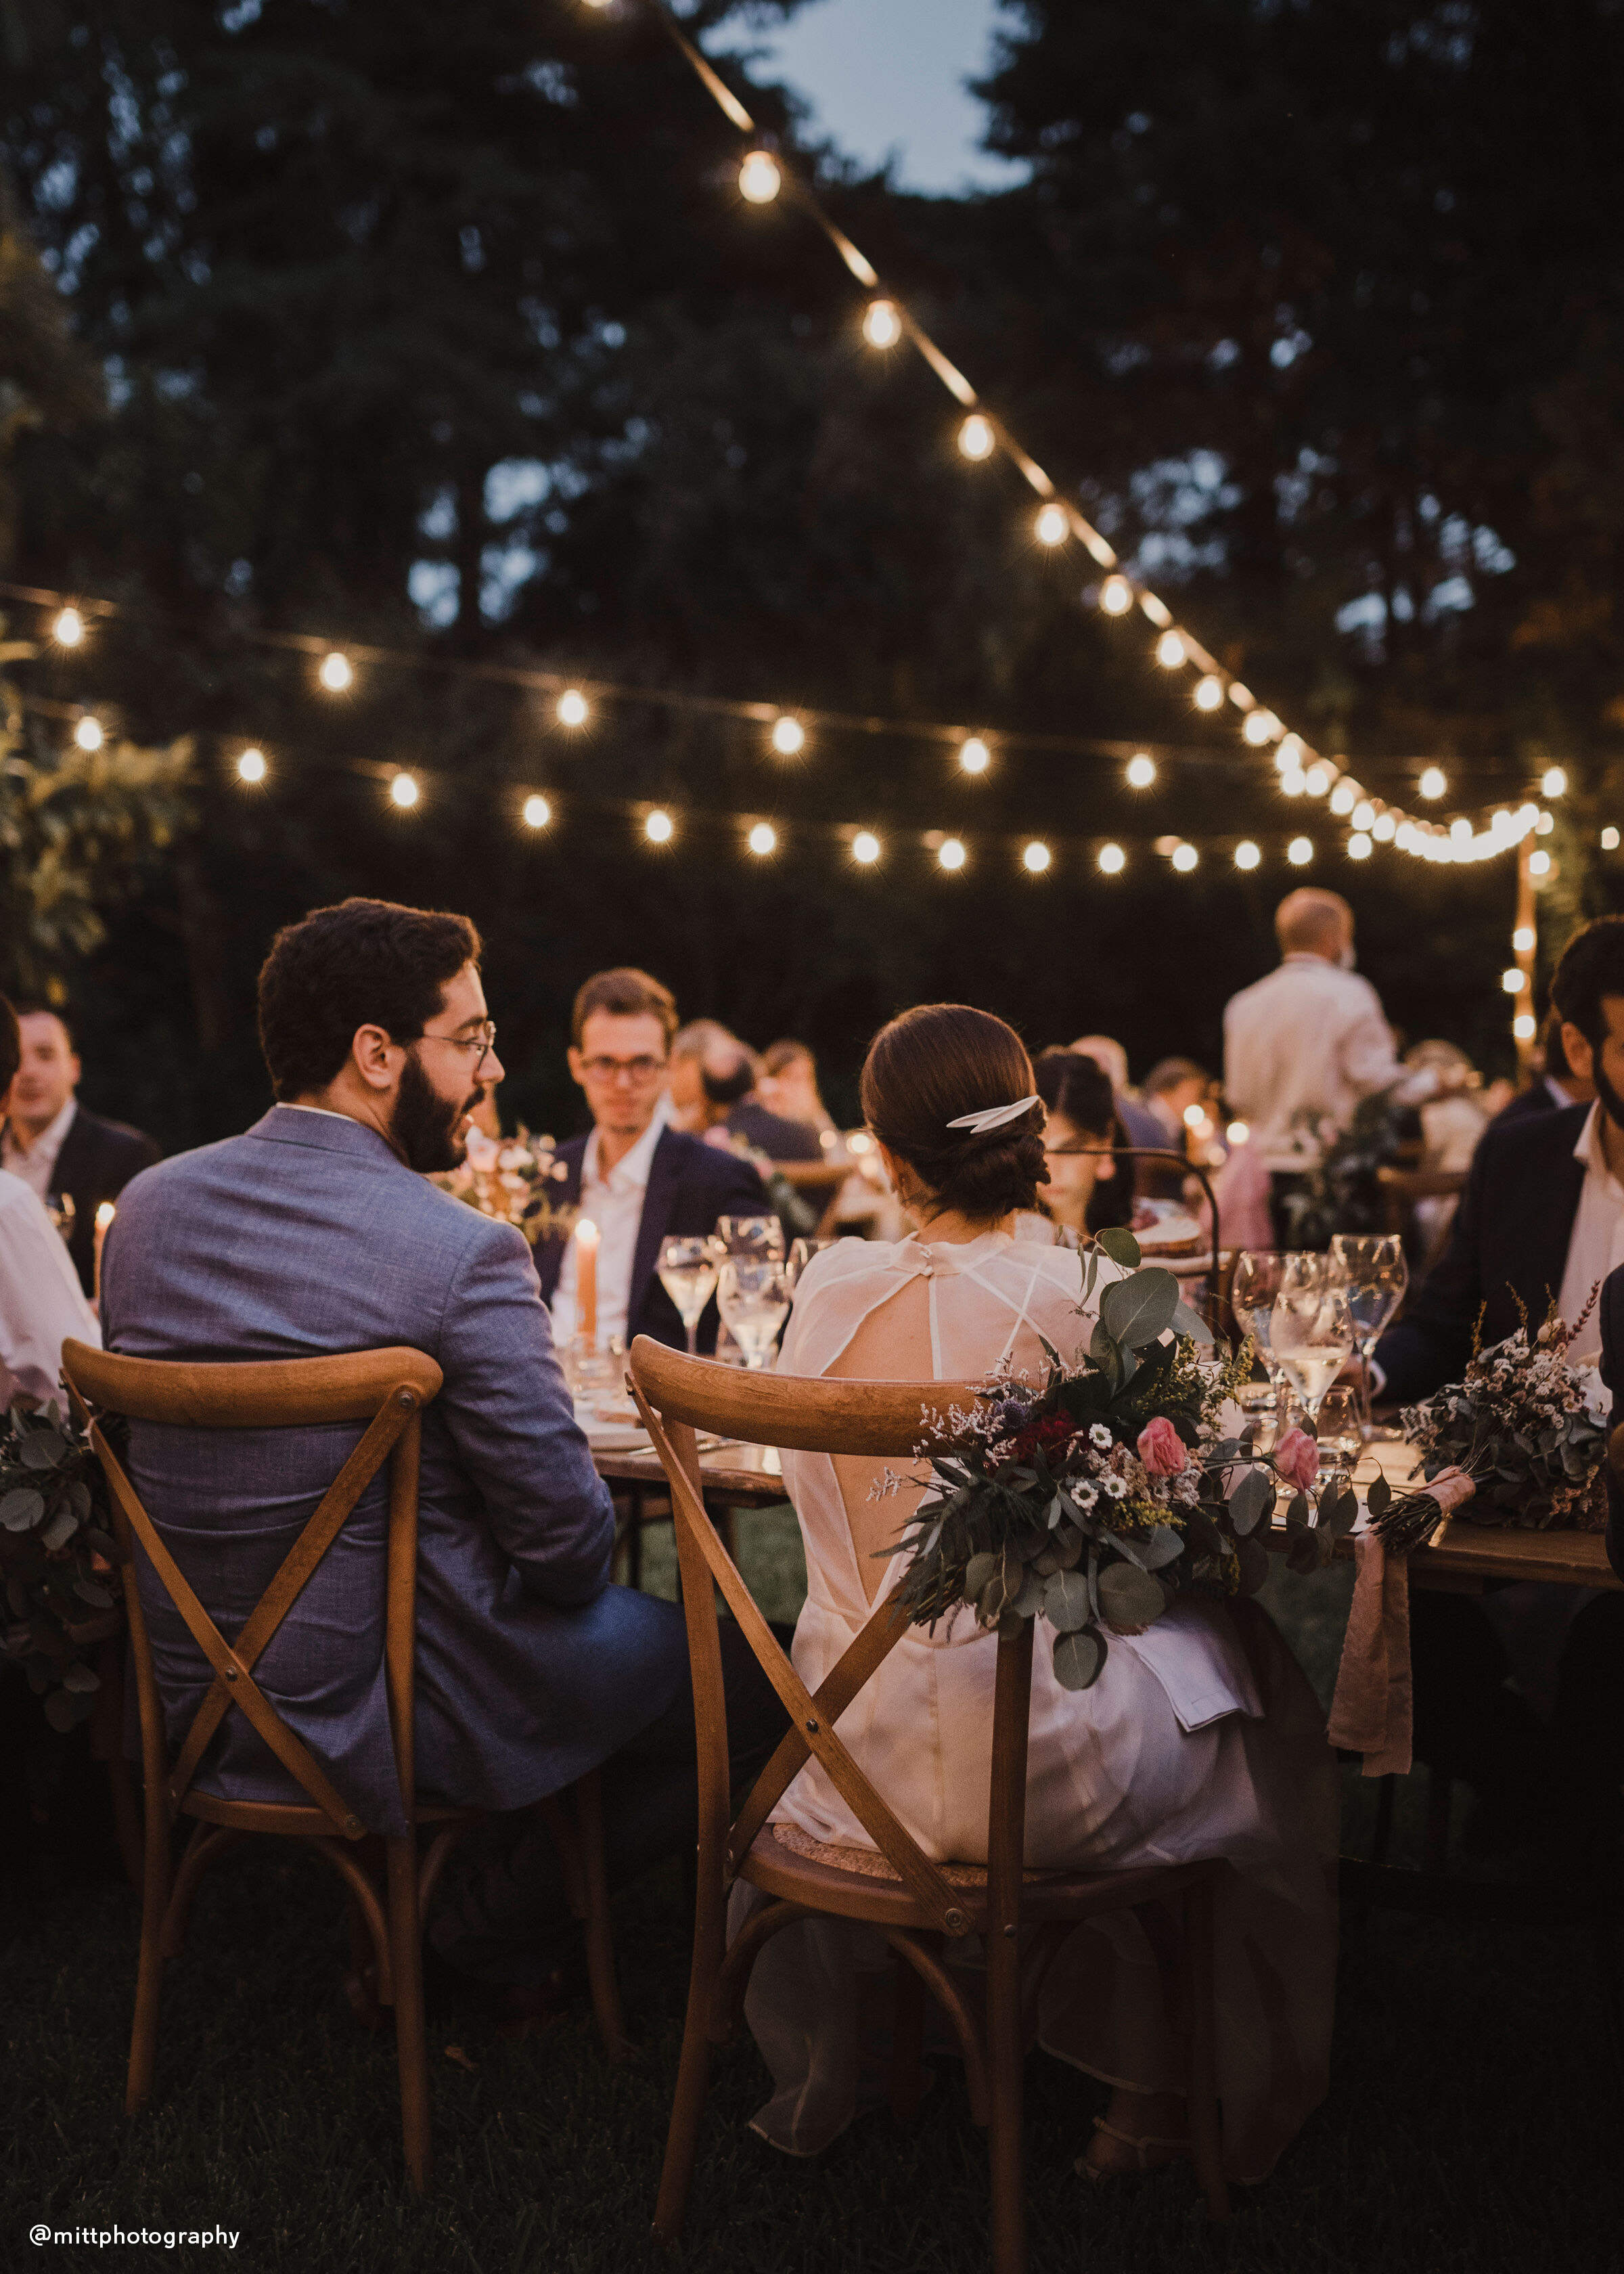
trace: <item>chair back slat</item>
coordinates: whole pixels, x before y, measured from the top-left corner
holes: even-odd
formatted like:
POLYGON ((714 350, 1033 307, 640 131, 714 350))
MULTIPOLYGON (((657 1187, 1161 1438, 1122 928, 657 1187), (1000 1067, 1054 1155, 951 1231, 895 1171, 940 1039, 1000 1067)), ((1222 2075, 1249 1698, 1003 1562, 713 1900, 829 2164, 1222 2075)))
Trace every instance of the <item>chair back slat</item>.
POLYGON ((366 1829, 253 1679, 252 1669, 374 1477, 392 1459, 387 1580, 386 1667, 392 1728, 403 1804, 410 1813, 412 1798, 411 1626, 415 1596, 416 1506, 422 1409, 441 1385, 440 1369, 422 1352, 404 1348, 320 1360, 286 1362, 285 1372, 298 1376, 280 1391, 264 1378, 283 1368, 259 1364, 173 1368, 181 1375, 254 1375, 248 1422, 224 1401, 224 1382, 163 1384, 170 1362, 126 1359, 70 1340, 64 1344, 63 1374, 76 1409, 86 1424, 112 1496, 136 1665, 149 1804, 177 1810, 225 1714, 235 1706, 343 1837, 359 1839, 366 1829), (300 1427, 365 1418, 369 1425, 231 1645, 227 1644, 165 1544, 89 1407, 182 1427, 300 1427), (164 1773, 162 1711, 131 1541, 139 1537, 153 1570, 215 1675, 172 1766, 164 1773), (357 1411, 357 1382, 364 1378, 372 1402, 357 1411), (404 1663, 395 1642, 403 1613, 406 1638, 404 1663))
POLYGON ((909 1458, 916 1450, 947 1442, 952 1434, 949 1418, 951 1408, 971 1409, 983 1392, 980 1384, 947 1381, 931 1383, 856 1382, 760 1374, 693 1358, 640 1336, 633 1348, 634 1373, 651 1404, 667 1419, 743 1442, 808 1451, 909 1458))

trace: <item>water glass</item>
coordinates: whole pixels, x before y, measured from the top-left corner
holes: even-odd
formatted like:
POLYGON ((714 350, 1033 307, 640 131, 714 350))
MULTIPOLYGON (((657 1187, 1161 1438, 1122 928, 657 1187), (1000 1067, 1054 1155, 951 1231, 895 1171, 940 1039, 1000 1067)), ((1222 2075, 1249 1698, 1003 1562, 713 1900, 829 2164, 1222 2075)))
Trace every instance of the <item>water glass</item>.
POLYGON ((661 1244, 657 1275, 683 1320, 688 1356, 695 1356, 697 1327, 704 1308, 716 1287, 720 1257, 718 1245, 711 1238, 672 1236, 661 1244))
POLYGON ((748 1370, 762 1370, 790 1308, 791 1289, 786 1267, 780 1258, 729 1254, 720 1265, 718 1285, 718 1307, 722 1318, 742 1352, 748 1370))
POLYGON ((1322 1401, 1353 1353, 1355 1337, 1346 1290, 1330 1256, 1310 1253, 1290 1253, 1283 1258, 1280 1281, 1268 1321, 1271 1351, 1312 1415, 1317 1418, 1322 1401))
POLYGON ((763 1257, 782 1261, 785 1257, 785 1236, 782 1224, 777 1215, 766 1214, 759 1216, 723 1216, 717 1220, 716 1233, 726 1254, 763 1257))
POLYGON ((1364 1449, 1359 1397, 1352 1387, 1333 1386, 1324 1396, 1317 1419, 1322 1468, 1346 1468, 1350 1473, 1357 1465, 1364 1449))
POLYGON ((1242 1331, 1252 1338, 1258 1359, 1264 1367, 1274 1393, 1277 1430, 1286 1427, 1284 1414, 1288 1389, 1287 1379, 1271 1347, 1270 1328, 1274 1301, 1280 1289, 1288 1256, 1287 1251, 1244 1251, 1238 1255, 1231 1286, 1230 1305, 1242 1331))
POLYGON ((1370 1363, 1377 1341, 1396 1311, 1408 1284, 1408 1269, 1400 1236, 1339 1234, 1332 1239, 1330 1255, 1346 1288, 1361 1363, 1365 1419, 1371 1416, 1370 1363))

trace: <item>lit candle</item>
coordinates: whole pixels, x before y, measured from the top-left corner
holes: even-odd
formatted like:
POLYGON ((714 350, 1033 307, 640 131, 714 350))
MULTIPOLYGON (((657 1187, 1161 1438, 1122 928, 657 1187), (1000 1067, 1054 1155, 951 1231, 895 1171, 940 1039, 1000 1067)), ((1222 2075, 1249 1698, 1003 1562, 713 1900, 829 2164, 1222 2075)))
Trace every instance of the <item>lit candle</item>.
POLYGON ((115 1218, 117 1211, 115 1203, 109 1200, 99 1203, 94 1220, 93 1281, 95 1296, 99 1301, 102 1253, 107 1234, 115 1218))
POLYGON ((597 1345, 597 1261, 600 1235, 599 1228, 590 1218, 581 1217, 576 1227, 576 1331, 591 1349, 597 1345))

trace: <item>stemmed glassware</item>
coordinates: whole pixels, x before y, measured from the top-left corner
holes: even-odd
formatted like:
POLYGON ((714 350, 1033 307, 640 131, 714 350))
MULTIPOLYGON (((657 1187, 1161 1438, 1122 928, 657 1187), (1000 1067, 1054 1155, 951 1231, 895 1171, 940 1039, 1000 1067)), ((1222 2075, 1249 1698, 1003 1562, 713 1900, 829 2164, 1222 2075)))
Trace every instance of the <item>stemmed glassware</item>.
POLYGON ((661 1243, 657 1274, 681 1317, 686 1334, 688 1355, 695 1356, 698 1322, 717 1284, 722 1253, 718 1241, 710 1237, 671 1237, 661 1243))
POLYGON ((720 1263, 717 1298, 721 1316, 743 1354, 748 1370, 762 1370, 791 1306, 791 1284, 785 1261, 776 1257, 732 1254, 720 1263))
POLYGON ((1286 1427, 1289 1385, 1283 1368, 1271 1344, 1272 1308, 1282 1284, 1288 1251, 1246 1250, 1238 1256, 1231 1289, 1231 1306, 1242 1331, 1252 1337, 1257 1356, 1264 1367, 1274 1393, 1277 1432, 1286 1427))
POLYGON ((1326 1394, 1347 1364, 1355 1346, 1355 1330, 1349 1307, 1348 1291, 1340 1276, 1340 1268, 1329 1255, 1311 1253, 1289 1253, 1282 1258, 1282 1269, 1269 1318, 1270 1346, 1274 1355, 1297 1391, 1310 1416, 1316 1417, 1326 1394))
POLYGON ((1364 1419, 1369 1424, 1372 1407, 1370 1363, 1376 1344, 1401 1302, 1408 1284, 1408 1270, 1401 1238, 1397 1234, 1380 1235, 1338 1234, 1332 1239, 1330 1256, 1346 1291, 1361 1365, 1364 1419))
POLYGON ((776 1215, 765 1214, 759 1216, 723 1216, 717 1220, 716 1236, 725 1254, 759 1256, 782 1261, 785 1256, 785 1236, 782 1224, 776 1215))

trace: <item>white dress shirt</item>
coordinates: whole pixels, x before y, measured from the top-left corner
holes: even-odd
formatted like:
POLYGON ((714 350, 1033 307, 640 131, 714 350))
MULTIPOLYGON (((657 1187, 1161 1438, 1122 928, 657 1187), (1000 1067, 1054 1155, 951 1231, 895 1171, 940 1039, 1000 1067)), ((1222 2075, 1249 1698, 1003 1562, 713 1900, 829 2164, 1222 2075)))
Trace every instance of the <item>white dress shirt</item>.
POLYGON ((1327 1138, 1346 1127, 1362 1098, 1396 1080, 1402 1071, 1379 998, 1368 980, 1317 955, 1292 953, 1275 970, 1231 998, 1225 1011, 1225 1095, 1234 1111, 1250 1125, 1252 1148, 1270 1171, 1304 1171, 1318 1162, 1327 1138))
MULTIPOLYGON (((1592 1105, 1581 1131, 1573 1157, 1584 1163, 1586 1172, 1573 1226, 1557 1306, 1560 1316, 1570 1325, 1579 1318, 1594 1284, 1624 1262, 1624 1189, 1607 1165, 1600 1126, 1600 1101, 1592 1105)), ((1580 1366, 1599 1356, 1601 1343, 1598 1308, 1593 1308, 1583 1329, 1568 1350, 1568 1364, 1580 1366)))
POLYGON ((64 1340, 71 1337, 100 1346, 101 1336, 96 1318, 85 1298, 67 1249, 40 1199, 16 1176, 0 1171, 0 1370, 11 1374, 17 1389, 40 1399, 59 1398, 60 1355, 64 1340))
MULTIPOLYGON (((626 1337, 632 1273, 650 1169, 664 1127, 658 1115, 631 1150, 607 1173, 599 1174, 599 1135, 596 1127, 589 1137, 583 1158, 579 1213, 597 1224, 600 1236, 597 1263, 597 1325, 600 1347, 606 1347, 611 1337, 626 1337)), ((554 1344, 562 1350, 575 1335, 576 1325, 576 1246, 573 1237, 567 1245, 551 1308, 554 1344)))
POLYGON ((76 1100, 71 1096, 29 1148, 23 1148, 9 1119, 0 1138, 0 1168, 22 1180, 42 1202, 50 1193, 56 1161, 77 1112, 76 1100))

